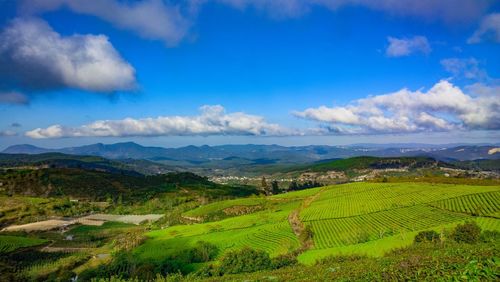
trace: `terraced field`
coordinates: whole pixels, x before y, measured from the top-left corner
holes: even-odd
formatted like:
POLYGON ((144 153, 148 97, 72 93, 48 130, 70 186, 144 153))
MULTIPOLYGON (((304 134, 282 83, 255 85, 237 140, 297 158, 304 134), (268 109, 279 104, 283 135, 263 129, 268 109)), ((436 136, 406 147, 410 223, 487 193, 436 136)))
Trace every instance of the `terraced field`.
POLYGON ((30 247, 40 245, 46 242, 46 240, 41 239, 24 237, 4 235, 0 235, 0 254, 4 253, 11 252, 20 248, 30 247))

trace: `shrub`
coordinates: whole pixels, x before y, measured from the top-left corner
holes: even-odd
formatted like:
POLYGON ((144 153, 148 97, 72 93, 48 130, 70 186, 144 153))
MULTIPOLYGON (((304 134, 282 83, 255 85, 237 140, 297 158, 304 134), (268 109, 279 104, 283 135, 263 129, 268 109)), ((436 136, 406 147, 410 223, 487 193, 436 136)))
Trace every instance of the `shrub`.
POLYGON ((456 242, 471 243, 475 243, 479 241, 480 236, 481 232, 481 228, 475 222, 472 221, 457 225, 453 232, 453 238, 456 242))
POLYGON ((298 263, 297 259, 294 255, 290 254, 284 254, 286 255, 281 255, 272 259, 271 260, 271 267, 274 269, 278 269, 280 268, 294 265, 298 263))
POLYGON ((185 261, 186 260, 169 257, 165 259, 156 267, 155 272, 160 273, 163 275, 166 275, 176 273, 181 273, 185 274, 189 272, 190 270, 187 265, 185 261))
POLYGON ((299 236, 299 240, 302 242, 306 242, 312 239, 314 235, 312 230, 310 226, 308 224, 302 231, 299 236))
POLYGON ((227 274, 231 274, 247 272, 253 272, 257 271, 271 268, 271 260, 267 252, 259 250, 254 250, 247 247, 240 250, 227 252, 222 258, 220 264, 220 269, 221 273, 227 274))
POLYGON ((194 248, 189 251, 189 261, 193 263, 207 262, 212 260, 217 256, 219 251, 217 247, 213 244, 206 242, 202 241, 198 241, 195 246, 194 248))
POLYGON ((432 230, 427 230, 429 231, 422 231, 417 234, 414 239, 415 244, 416 243, 427 242, 438 242, 440 241, 440 237, 438 233, 436 231, 432 230))
POLYGON ((494 243, 500 241, 500 232, 496 231, 485 230, 487 231, 482 232, 480 236, 480 241, 486 243, 494 243))

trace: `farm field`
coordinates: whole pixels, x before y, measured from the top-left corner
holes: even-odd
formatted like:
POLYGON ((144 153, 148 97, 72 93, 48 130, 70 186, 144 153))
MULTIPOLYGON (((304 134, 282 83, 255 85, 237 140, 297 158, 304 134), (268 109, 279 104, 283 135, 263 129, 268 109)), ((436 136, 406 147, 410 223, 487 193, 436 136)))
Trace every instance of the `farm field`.
POLYGON ((300 247, 300 243, 290 226, 287 218, 294 209, 300 211, 300 218, 304 226, 311 228, 313 235, 314 246, 299 257, 301 262, 312 263, 314 257, 321 257, 333 254, 354 253, 380 256, 393 249, 406 246, 412 243, 414 235, 419 231, 433 229, 439 231, 467 220, 476 220, 484 230, 500 230, 500 219, 478 217, 466 211, 472 210, 465 202, 450 204, 446 202, 465 197, 489 203, 484 210, 489 214, 498 212, 498 200, 499 186, 480 186, 418 183, 350 183, 281 194, 269 197, 232 200, 205 205, 185 213, 186 215, 201 216, 204 212, 213 213, 236 206, 259 205, 264 209, 253 213, 210 222, 175 226, 147 233, 148 240, 134 252, 140 259, 158 259, 179 253, 200 241, 205 241, 216 245, 222 252, 247 246, 267 251, 272 257, 289 252, 300 247))
POLYGON ((69 220, 49 219, 51 220, 47 220, 30 223, 21 225, 12 225, 5 228, 1 231, 10 231, 8 232, 21 231, 29 232, 36 231, 44 231, 65 227, 71 225, 75 222, 69 220))
POLYGON ((163 214, 158 214, 136 215, 124 215, 104 214, 94 214, 80 218, 81 220, 100 221, 110 221, 126 223, 134 224, 138 225, 144 222, 153 222, 158 220, 164 216, 163 214))

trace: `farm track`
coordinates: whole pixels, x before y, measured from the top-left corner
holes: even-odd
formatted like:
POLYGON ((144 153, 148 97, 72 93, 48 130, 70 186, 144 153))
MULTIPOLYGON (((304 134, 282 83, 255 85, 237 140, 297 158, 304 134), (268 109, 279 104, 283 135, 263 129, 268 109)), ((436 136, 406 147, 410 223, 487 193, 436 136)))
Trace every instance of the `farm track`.
MULTIPOLYGON (((289 214, 288 219, 290 225, 295 235, 300 238, 300 236, 304 231, 305 227, 304 223, 300 220, 300 214, 302 210, 310 206, 310 204, 318 198, 325 189, 320 189, 317 193, 304 199, 302 203, 299 208, 295 209, 289 214)), ((301 246, 299 250, 301 253, 313 247, 314 243, 312 239, 310 239, 305 242, 301 242, 301 246)))

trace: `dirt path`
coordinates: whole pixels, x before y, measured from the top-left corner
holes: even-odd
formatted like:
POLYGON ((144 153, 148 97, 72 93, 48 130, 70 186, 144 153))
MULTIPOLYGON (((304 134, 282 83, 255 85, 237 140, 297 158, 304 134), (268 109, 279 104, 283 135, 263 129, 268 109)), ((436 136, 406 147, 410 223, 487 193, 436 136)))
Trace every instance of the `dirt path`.
POLYGON ((288 219, 290 225, 294 233, 300 240, 301 246, 298 250, 298 252, 303 252, 313 247, 314 243, 312 237, 304 234, 306 230, 304 223, 301 221, 300 216, 301 211, 310 206, 310 204, 318 198, 324 190, 323 188, 315 194, 304 199, 300 206, 289 214, 288 219))

